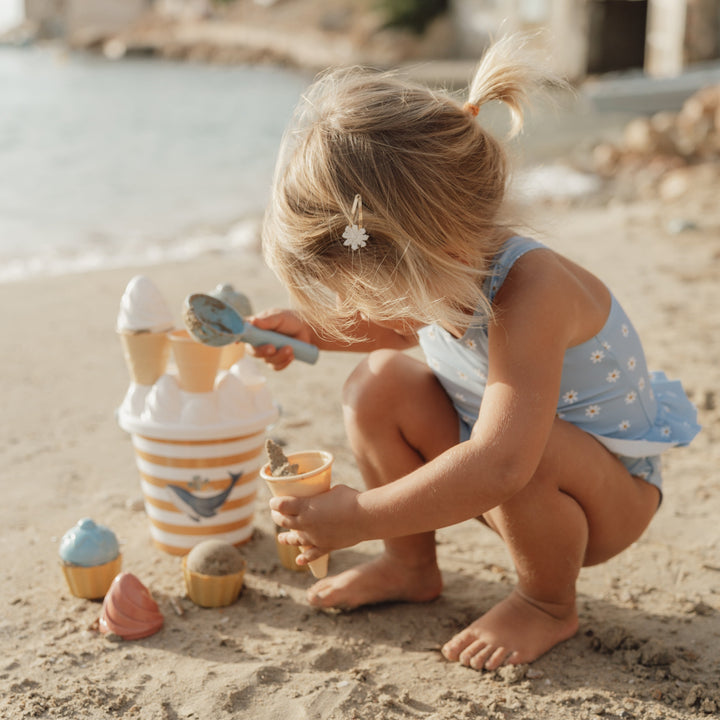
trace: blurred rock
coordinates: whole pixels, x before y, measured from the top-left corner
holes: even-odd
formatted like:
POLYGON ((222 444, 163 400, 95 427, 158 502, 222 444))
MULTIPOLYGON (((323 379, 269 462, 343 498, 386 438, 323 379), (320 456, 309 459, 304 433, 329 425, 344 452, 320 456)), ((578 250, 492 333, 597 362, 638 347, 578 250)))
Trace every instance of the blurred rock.
POLYGON ((653 124, 650 118, 636 118, 627 125, 624 132, 623 137, 624 146, 626 150, 644 155, 652 155, 660 153, 673 152, 674 146, 668 134, 659 131, 653 124))
POLYGON ((601 143, 594 148, 592 154, 595 171, 604 176, 611 176, 616 172, 622 155, 620 150, 610 143, 601 143))
POLYGON ((618 144, 603 142, 593 148, 591 161, 594 171, 603 177, 616 179, 621 187, 634 186, 636 196, 646 198, 658 195, 663 201, 672 201, 684 197, 695 183, 716 181, 720 173, 720 85, 713 85, 701 89, 688 98, 679 112, 659 112, 650 117, 638 117, 628 123, 618 144))

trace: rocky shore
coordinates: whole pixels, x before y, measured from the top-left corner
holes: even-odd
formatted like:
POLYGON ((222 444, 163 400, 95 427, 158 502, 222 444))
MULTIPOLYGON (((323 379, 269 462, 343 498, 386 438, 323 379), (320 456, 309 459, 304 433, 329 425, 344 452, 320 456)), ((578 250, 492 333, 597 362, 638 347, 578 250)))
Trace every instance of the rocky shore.
POLYGON ((361 64, 384 68, 405 62, 447 58, 452 54, 453 34, 450 17, 437 18, 420 34, 405 30, 387 27, 387 17, 370 0, 340 0, 331 4, 318 0, 286 0, 274 1, 238 0, 231 4, 215 4, 202 0, 191 4, 160 0, 129 23, 89 21, 61 27, 55 23, 30 20, 4 37, 6 43, 23 44, 55 37, 75 49, 99 50, 112 60, 132 54, 150 54, 166 58, 227 64, 252 63, 269 63, 303 68, 315 71, 334 65, 361 64))

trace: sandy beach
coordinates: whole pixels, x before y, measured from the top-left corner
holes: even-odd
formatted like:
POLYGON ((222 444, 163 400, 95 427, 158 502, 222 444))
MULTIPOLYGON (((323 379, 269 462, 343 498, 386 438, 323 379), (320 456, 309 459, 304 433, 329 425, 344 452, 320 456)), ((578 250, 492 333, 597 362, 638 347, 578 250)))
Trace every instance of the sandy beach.
MULTIPOLYGON (((178 316, 184 296, 228 281, 249 295, 257 309, 285 304, 284 293, 255 250, 207 255, 191 262, 24 281, 0 286, 3 310, 1 450, 4 500, 0 507, 3 559, 0 572, 0 718, 276 719, 475 718, 565 720, 569 718, 694 718, 720 715, 720 409, 720 247, 717 178, 670 202, 656 199, 611 204, 539 204, 532 221, 538 238, 599 273, 625 305, 643 337, 650 367, 682 379, 698 408, 703 431, 690 448, 674 450, 665 457, 665 499, 647 534, 626 552, 606 565, 584 570, 579 581, 580 631, 531 666, 480 673, 446 662, 438 652, 442 642, 509 592, 515 575, 502 543, 474 520, 438 532, 439 554, 446 585, 442 597, 432 603, 383 605, 345 613, 320 612, 307 605, 304 594, 313 578, 280 567, 264 487, 257 503, 253 539, 241 548, 249 567, 238 602, 224 609, 197 608, 185 595, 179 559, 152 546, 130 439, 114 418, 129 381, 114 327, 119 301, 128 280, 140 271, 156 283, 178 316), (122 544, 123 567, 147 585, 165 617, 163 630, 141 641, 111 642, 94 629, 102 605, 71 596, 59 568, 58 547, 62 534, 84 516, 113 528, 122 544)), ((341 384, 359 357, 325 353, 314 367, 297 363, 282 373, 264 371, 283 416, 269 433, 290 449, 323 448, 335 454, 334 481, 361 487, 343 432, 340 405, 341 384)), ((376 553, 377 544, 369 543, 332 554, 330 571, 334 574, 376 553)))

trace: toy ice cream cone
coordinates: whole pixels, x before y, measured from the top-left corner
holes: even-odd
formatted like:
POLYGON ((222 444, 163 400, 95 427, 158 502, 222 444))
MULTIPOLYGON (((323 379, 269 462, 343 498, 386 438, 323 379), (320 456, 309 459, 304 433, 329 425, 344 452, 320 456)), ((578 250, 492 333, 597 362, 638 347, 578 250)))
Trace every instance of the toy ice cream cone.
POLYGON ((167 333, 147 332, 119 332, 123 348, 126 363, 133 382, 145 386, 153 385, 165 371, 170 347, 167 333))
POLYGON ((187 392, 201 393, 212 392, 214 388, 215 378, 219 368, 222 348, 205 345, 194 340, 186 330, 174 330, 169 335, 171 346, 178 372, 180 387, 187 392))
POLYGON ((241 342, 237 343, 233 343, 223 346, 220 359, 220 369, 227 370, 233 365, 245 356, 245 344, 241 342))
MULTIPOLYGON (((289 455, 287 459, 289 465, 297 464, 297 471, 291 475, 273 476, 269 462, 260 469, 260 475, 265 481, 273 496, 309 497, 330 490, 333 456, 327 451, 305 451, 289 455)), ((328 567, 328 554, 307 564, 315 578, 322 578, 327 575, 328 567)))
POLYGON ((172 327, 172 316, 160 292, 150 280, 143 276, 134 276, 128 284, 122 297, 116 327, 121 339, 127 366, 134 383, 146 386, 153 385, 164 372, 167 364, 169 349, 167 333, 172 327))

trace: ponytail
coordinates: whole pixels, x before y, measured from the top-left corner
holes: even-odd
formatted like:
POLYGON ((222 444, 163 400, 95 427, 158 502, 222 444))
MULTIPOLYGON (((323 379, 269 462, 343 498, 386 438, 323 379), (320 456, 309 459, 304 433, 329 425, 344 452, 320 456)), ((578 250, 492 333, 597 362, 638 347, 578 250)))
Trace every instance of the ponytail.
POLYGON ((476 70, 468 91, 468 101, 465 105, 465 110, 476 116, 481 105, 494 100, 502 102, 508 107, 511 115, 511 123, 510 138, 522 131, 524 119, 524 106, 532 89, 547 85, 566 86, 565 81, 556 76, 527 46, 531 36, 520 34, 506 35, 490 46, 484 54, 476 70))

